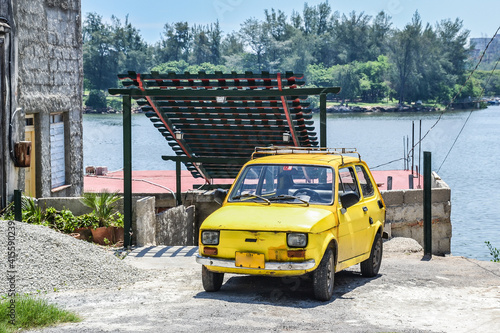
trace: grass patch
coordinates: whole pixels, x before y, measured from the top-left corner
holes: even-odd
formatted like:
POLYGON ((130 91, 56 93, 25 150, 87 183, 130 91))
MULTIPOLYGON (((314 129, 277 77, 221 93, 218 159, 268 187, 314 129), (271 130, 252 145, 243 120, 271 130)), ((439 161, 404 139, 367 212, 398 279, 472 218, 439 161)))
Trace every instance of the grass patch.
POLYGON ((13 312, 10 298, 5 298, 0 301, 0 332, 15 332, 21 329, 28 329, 39 328, 61 323, 70 322, 78 322, 82 320, 75 314, 69 311, 60 309, 55 305, 50 304, 45 300, 33 297, 25 294, 25 296, 18 296, 14 298, 15 302, 15 320, 13 321, 13 312))

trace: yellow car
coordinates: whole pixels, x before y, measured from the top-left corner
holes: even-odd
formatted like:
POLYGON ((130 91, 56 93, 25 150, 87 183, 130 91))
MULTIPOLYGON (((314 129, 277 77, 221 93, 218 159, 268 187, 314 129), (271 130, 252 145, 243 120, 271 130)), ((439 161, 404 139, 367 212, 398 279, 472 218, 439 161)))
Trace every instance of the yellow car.
POLYGON ((198 263, 202 264, 202 280, 204 289, 209 292, 220 290, 225 273, 276 276, 300 276, 311 272, 315 298, 322 301, 330 300, 333 293, 335 273, 350 266, 360 263, 362 275, 370 277, 377 275, 381 265, 385 216, 385 204, 368 167, 355 150, 316 148, 270 147, 256 149, 250 161, 244 165, 219 209, 209 216, 200 227, 198 263))

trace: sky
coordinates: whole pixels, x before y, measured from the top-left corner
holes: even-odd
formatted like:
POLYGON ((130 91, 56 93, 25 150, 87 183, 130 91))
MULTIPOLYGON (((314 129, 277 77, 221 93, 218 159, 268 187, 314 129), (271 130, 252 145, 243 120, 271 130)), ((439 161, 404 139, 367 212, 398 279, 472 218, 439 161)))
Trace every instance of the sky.
MULTIPOLYGON (((248 18, 264 19, 264 10, 273 8, 283 10, 289 18, 293 10, 301 13, 306 1, 302 0, 143 0, 82 0, 82 15, 84 19, 87 13, 94 12, 102 16, 105 21, 109 22, 112 15, 118 17, 123 23, 127 14, 132 25, 140 30, 141 34, 145 41, 151 44, 159 40, 165 24, 182 21, 186 21, 191 25, 207 25, 218 20, 224 34, 239 30, 241 24, 248 18)), ((433 25, 443 19, 451 19, 460 18, 463 22, 465 28, 471 31, 470 37, 492 37, 495 32, 500 25, 500 0, 347 0, 328 0, 334 11, 347 14, 352 11, 361 12, 373 16, 383 10, 392 17, 393 26, 403 28, 410 20, 417 9, 423 22, 433 25)), ((317 5, 325 0, 308 0, 308 5, 317 5)))

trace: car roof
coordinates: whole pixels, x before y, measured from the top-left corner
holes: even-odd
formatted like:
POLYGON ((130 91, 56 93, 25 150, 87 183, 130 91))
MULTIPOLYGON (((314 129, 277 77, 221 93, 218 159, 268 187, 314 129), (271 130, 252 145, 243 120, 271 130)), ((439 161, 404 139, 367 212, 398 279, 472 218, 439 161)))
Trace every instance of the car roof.
POLYGON ((256 158, 246 164, 263 164, 261 163, 270 164, 302 164, 325 165, 341 165, 355 162, 359 162, 362 160, 358 157, 349 156, 337 154, 282 154, 278 155, 274 155, 256 158))

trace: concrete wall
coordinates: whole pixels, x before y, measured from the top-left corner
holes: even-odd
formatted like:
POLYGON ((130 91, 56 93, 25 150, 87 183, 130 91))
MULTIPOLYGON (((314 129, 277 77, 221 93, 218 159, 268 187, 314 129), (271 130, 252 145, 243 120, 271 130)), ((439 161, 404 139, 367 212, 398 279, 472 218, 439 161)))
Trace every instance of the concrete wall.
POLYGON ((195 220, 195 206, 191 206, 187 207, 182 205, 170 209, 157 215, 156 218, 156 245, 173 245, 184 246, 195 245, 195 235, 197 230, 195 220))
MULTIPOLYGON (((382 191, 382 196, 387 207, 386 222, 385 230, 393 237, 406 237, 415 239, 419 244, 423 246, 423 189, 415 190, 382 191)), ((437 174, 433 173, 432 196, 432 250, 434 254, 442 255, 451 253, 451 239, 452 235, 451 214, 451 190, 448 186, 437 174)))
POLYGON ((155 215, 155 197, 146 197, 135 201, 135 207, 133 207, 132 226, 133 233, 132 236, 132 242, 140 246, 149 245, 157 245, 155 237, 156 233, 156 229, 157 221, 155 215))
MULTIPOLYGON (((81 0, 17 0, 12 2, 12 18, 16 26, 14 38, 16 44, 15 71, 17 106, 23 109, 20 120, 24 123, 24 114, 35 114, 36 172, 37 197, 68 196, 76 196, 81 194, 83 183, 82 106, 83 72, 81 22, 81 0), (62 113, 64 118, 65 136, 65 164, 66 186, 56 189, 51 185, 50 130, 50 117, 51 113, 62 113)), ((24 126, 16 131, 16 137, 24 138, 24 126)), ((24 177, 24 170, 19 170, 20 178, 24 177)))

